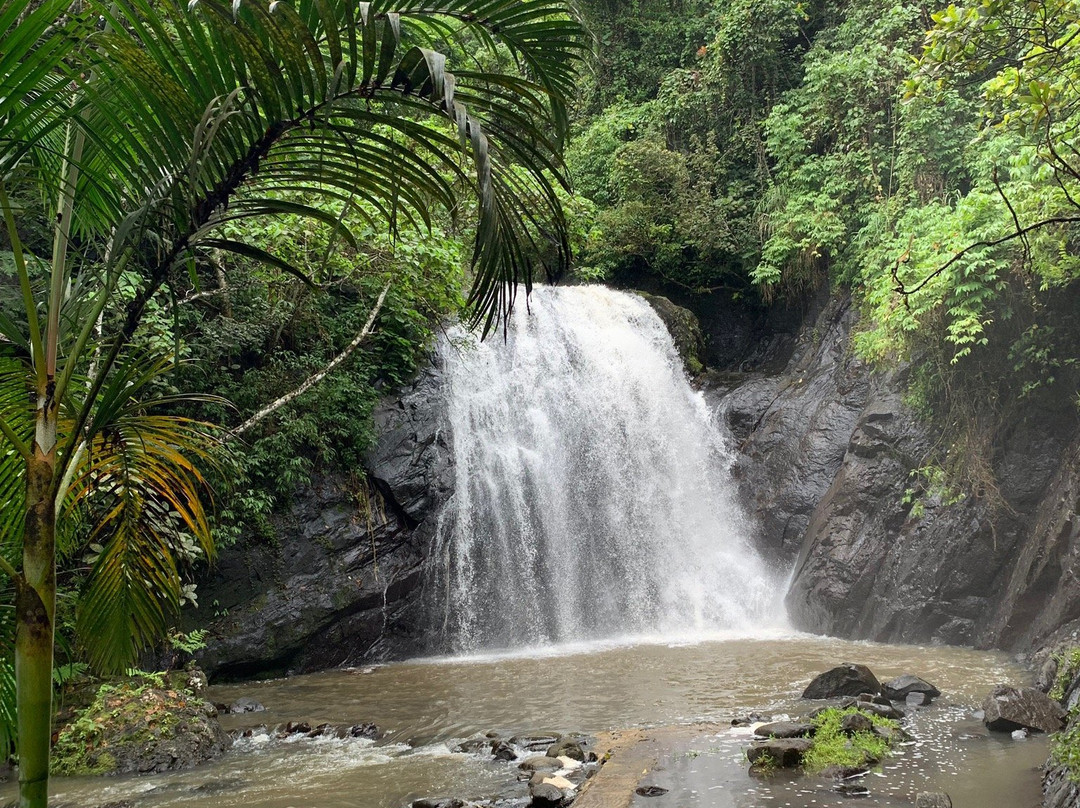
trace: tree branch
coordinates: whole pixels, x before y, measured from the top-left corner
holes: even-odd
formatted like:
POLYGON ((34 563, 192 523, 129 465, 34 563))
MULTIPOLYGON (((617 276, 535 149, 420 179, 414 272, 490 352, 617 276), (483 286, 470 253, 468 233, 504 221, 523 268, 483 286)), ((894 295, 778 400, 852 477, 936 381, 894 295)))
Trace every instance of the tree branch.
POLYGON ((906 297, 919 291, 972 250, 981 247, 993 247, 1018 238, 1025 238, 1027 234, 1043 227, 1056 224, 1069 224, 1080 223, 1080 216, 1064 216, 1060 217, 1051 217, 1015 231, 1003 237, 993 240, 984 240, 972 243, 958 252, 944 264, 940 266, 909 290, 898 276, 900 261, 893 267, 892 276, 895 284, 894 291, 906 297))
POLYGON ((292 401, 310 389, 324 378, 335 368, 348 358, 371 332, 376 319, 382 308, 391 284, 389 280, 385 285, 362 330, 343 351, 333 358, 327 366, 311 376, 295 389, 279 398, 253 415, 228 433, 232 437, 238 437, 271 414, 292 401))

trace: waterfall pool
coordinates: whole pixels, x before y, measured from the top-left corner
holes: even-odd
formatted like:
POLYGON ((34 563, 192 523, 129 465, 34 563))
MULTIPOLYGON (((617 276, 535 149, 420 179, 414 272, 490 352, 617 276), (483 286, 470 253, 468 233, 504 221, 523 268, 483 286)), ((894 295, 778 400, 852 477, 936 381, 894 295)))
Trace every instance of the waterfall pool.
POLYGON ((212 699, 227 702, 249 695, 266 706, 266 711, 225 717, 231 729, 293 721, 348 723, 375 721, 386 733, 379 741, 291 738, 241 741, 221 758, 196 770, 138 778, 56 778, 52 786, 56 804, 86 808, 129 799, 136 808, 398 808, 421 796, 449 795, 473 799, 501 795, 509 805, 526 805, 524 786, 514 783, 515 765, 451 751, 460 740, 492 731, 506 735, 542 731, 594 733, 618 728, 687 725, 687 741, 672 746, 655 775, 670 792, 662 798, 636 798, 634 805, 662 808, 736 808, 852 806, 913 806, 916 792, 939 789, 951 793, 956 808, 1034 808, 1040 804, 1039 771, 1048 749, 1041 735, 1020 740, 988 732, 972 714, 994 683, 1025 683, 1030 676, 1002 654, 947 647, 894 646, 779 633, 749 639, 727 636, 579 644, 465 658, 438 658, 211 688, 212 699), (829 780, 807 777, 751 778, 742 752, 750 741, 746 730, 729 730, 731 717, 747 711, 801 716, 815 705, 798 697, 812 676, 843 661, 867 663, 882 679, 910 671, 936 684, 944 694, 931 707, 910 711, 906 726, 916 739, 865 779, 871 796, 852 799, 831 791, 829 780), (716 722, 716 727, 704 732, 688 731, 694 722, 716 722))

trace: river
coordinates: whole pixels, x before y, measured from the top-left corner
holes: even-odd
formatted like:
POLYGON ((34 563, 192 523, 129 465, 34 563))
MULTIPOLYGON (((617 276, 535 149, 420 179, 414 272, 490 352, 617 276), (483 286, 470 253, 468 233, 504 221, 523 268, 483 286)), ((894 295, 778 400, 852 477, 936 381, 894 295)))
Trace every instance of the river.
POLYGON ((1029 675, 1002 654, 955 648, 894 646, 781 634, 750 639, 718 637, 690 642, 595 643, 520 650, 512 654, 430 659, 211 688, 211 698, 227 702, 246 695, 261 701, 267 711, 225 718, 231 728, 296 721, 346 723, 373 721, 386 733, 379 741, 291 738, 242 739, 222 758, 192 771, 141 778, 66 778, 53 781, 57 804, 92 806, 129 799, 139 808, 398 808, 421 796, 524 799, 524 787, 513 782, 515 765, 451 751, 458 741, 492 731, 507 735, 537 731, 581 732, 715 722, 715 731, 689 733, 683 748, 673 748, 664 767, 669 796, 638 802, 658 808, 738 808, 848 806, 912 806, 917 791, 942 789, 952 795, 956 808, 1035 808, 1039 803, 1039 767, 1046 756, 1047 742, 1037 735, 1021 740, 988 732, 971 714, 995 682, 1025 683, 1029 675), (905 724, 917 739, 867 779, 871 797, 851 800, 831 791, 831 782, 821 778, 751 778, 742 752, 750 741, 746 730, 729 730, 731 717, 750 710, 772 714, 802 715, 813 705, 798 698, 812 676, 842 661, 865 662, 882 678, 911 671, 936 684, 944 694, 930 707, 913 711, 905 724))

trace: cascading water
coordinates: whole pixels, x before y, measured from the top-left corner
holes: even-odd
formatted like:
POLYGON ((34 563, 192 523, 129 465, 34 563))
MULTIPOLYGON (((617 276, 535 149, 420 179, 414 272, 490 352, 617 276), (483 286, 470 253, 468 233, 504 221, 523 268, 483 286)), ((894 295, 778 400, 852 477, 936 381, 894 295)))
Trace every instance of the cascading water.
POLYGON ((455 493, 442 514, 427 589, 438 602, 434 616, 444 649, 465 652, 638 635, 686 636, 725 630, 746 631, 782 620, 776 580, 748 542, 748 527, 730 479, 731 455, 702 398, 690 388, 668 331, 650 306, 639 297, 601 287, 537 288, 526 306, 516 308, 506 342, 496 336, 481 344, 461 333, 443 343, 449 426, 455 465, 455 493))

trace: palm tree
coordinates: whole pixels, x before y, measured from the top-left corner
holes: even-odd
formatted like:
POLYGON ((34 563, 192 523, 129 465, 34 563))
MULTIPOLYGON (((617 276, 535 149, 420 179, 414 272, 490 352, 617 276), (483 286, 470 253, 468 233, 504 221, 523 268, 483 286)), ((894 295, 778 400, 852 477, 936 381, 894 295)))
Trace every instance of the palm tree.
POLYGON ((47 806, 51 673, 55 623, 57 539, 73 515, 66 503, 93 500, 102 536, 124 550, 110 556, 106 540, 94 565, 84 608, 86 627, 105 640, 97 664, 116 668, 161 624, 175 592, 172 550, 159 532, 134 530, 127 514, 146 514, 165 501, 204 542, 195 489, 200 488, 198 426, 174 422, 138 427, 129 419, 127 447, 146 446, 142 461, 161 456, 157 471, 118 482, 119 467, 94 464, 117 445, 116 425, 135 399, 123 396, 141 376, 129 349, 152 298, 215 249, 261 259, 302 277, 302 272, 252 245, 224 238, 220 226, 240 219, 286 213, 315 217, 352 239, 343 222, 347 211, 378 211, 391 228, 428 225, 434 208, 457 211, 464 196, 474 200, 477 221, 471 305, 475 321, 488 331, 513 307, 517 280, 531 281, 536 256, 553 256, 545 270, 558 274, 569 259, 567 233, 555 189, 565 183, 560 150, 567 123, 564 104, 588 41, 564 0, 272 0, 193 0, 189 7, 172 0, 45 0, 36 6, 0 0, 0 200, 22 306, 17 318, 0 314, 0 338, 18 393, 0 413, 0 490, 23 492, 2 508, 3 543, 22 551, 0 565, 15 587, 15 668, 21 807, 47 806), (42 200, 52 228, 52 246, 38 270, 19 236, 27 198, 42 200), (118 607, 105 583, 126 579, 128 600, 118 607), (293 200, 307 197, 338 203, 342 216, 293 200), (120 295, 121 280, 135 277, 130 293, 120 295))

